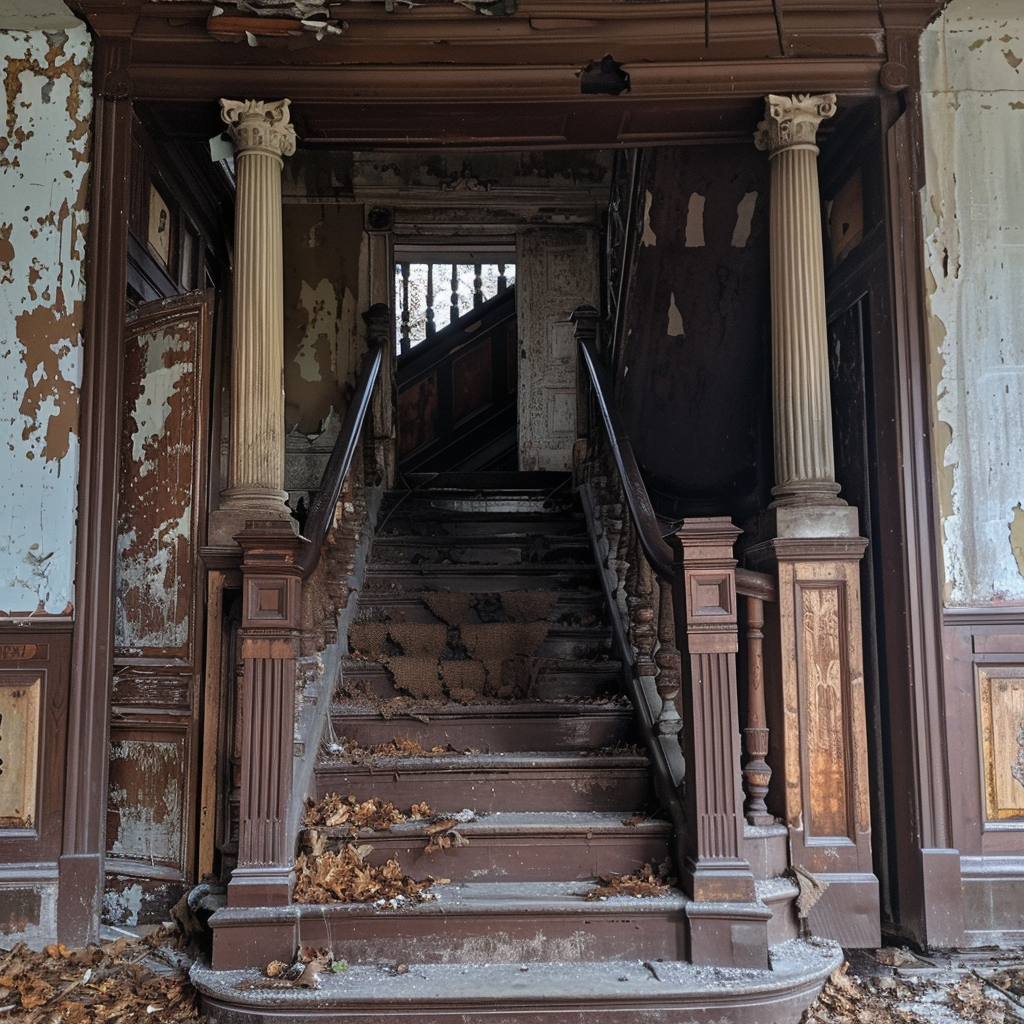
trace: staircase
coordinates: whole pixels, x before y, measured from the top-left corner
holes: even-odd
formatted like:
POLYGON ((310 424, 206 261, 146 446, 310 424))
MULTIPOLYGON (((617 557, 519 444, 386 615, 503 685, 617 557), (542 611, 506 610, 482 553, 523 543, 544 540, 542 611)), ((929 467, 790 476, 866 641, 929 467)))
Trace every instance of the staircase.
MULTIPOLYGON (((565 478, 559 475, 497 473, 427 477, 385 500, 349 641, 301 846, 297 898, 316 897, 316 884, 364 887, 374 869, 398 860, 397 876, 434 884, 420 891, 406 883, 370 902, 326 902, 221 910, 214 919, 214 968, 194 972, 211 1020, 396 1019, 406 1021, 580 1022, 595 1015, 607 1021, 795 1021, 837 959, 835 948, 786 942, 773 948, 772 971, 702 970, 687 963, 687 898, 670 880, 671 825, 657 815, 649 759, 636 744, 632 708, 623 694, 623 666, 613 654, 600 583, 585 522, 565 478), (348 969, 323 976, 319 989, 245 987, 248 968, 291 958, 299 947, 325 949, 348 969), (324 864, 344 865, 333 876, 324 864)), ((776 880, 762 885, 777 907, 774 939, 792 939, 792 888, 776 880)))

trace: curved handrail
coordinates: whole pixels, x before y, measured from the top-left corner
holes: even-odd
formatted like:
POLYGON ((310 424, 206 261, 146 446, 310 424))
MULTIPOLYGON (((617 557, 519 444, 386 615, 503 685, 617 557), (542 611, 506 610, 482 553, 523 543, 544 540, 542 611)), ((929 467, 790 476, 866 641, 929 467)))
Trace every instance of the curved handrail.
POLYGON ((383 359, 383 348, 379 343, 370 353, 370 357, 362 371, 337 439, 321 478, 320 487, 311 504, 304 534, 309 543, 300 552, 297 561, 302 571, 302 578, 307 579, 319 561, 322 548, 332 523, 334 511, 341 494, 371 401, 383 359))
POLYGON ((579 344, 592 385, 596 403, 600 412, 612 454, 624 486, 624 492, 637 528, 640 544, 651 566, 660 578, 671 581, 674 575, 675 555, 672 548, 663 537, 628 437, 621 423, 617 409, 608 400, 611 390, 606 370, 591 339, 579 338, 579 344))

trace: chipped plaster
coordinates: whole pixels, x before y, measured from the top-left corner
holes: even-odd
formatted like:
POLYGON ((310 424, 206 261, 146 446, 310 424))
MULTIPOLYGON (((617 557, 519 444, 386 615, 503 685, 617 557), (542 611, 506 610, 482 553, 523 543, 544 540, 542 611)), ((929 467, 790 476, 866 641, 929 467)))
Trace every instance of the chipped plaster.
POLYGON ((67 25, 44 31, 0 31, 0 66, 6 94, 0 138, 0 185, 3 195, 0 217, 0 421, 4 437, 0 474, 6 485, 0 498, 0 614, 67 614, 72 608, 78 453, 78 392, 81 375, 81 329, 85 287, 83 278, 91 107, 91 45, 86 29, 48 3, 47 10, 67 25))
POLYGON ((935 396, 934 437, 948 606, 970 606, 1024 600, 1024 566, 1021 562, 1019 512, 1024 496, 1024 297, 1019 283, 1024 277, 1024 171, 1020 159, 1020 140, 1024 132, 1024 75, 1007 53, 1024 53, 1024 14, 1017 3, 1000 0, 954 0, 922 38, 922 107, 924 119, 926 182, 922 205, 925 221, 931 376, 935 396))

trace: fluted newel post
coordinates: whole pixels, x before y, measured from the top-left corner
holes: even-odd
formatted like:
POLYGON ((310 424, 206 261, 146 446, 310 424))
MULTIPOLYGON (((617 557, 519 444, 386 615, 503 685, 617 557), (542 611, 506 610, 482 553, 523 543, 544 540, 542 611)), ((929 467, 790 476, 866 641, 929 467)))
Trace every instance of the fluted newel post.
POLYGON ((302 581, 297 555, 306 542, 281 520, 251 522, 237 538, 243 550, 242 576, 243 610, 239 631, 243 667, 242 706, 242 735, 238 862, 227 889, 230 906, 286 905, 291 901, 294 837, 288 813, 292 784, 296 663, 299 645, 302 581))
POLYGON ((683 746, 687 767, 684 801, 688 822, 683 884, 692 901, 686 908, 690 927, 690 955, 695 963, 767 968, 767 922, 771 912, 756 902, 754 878, 743 848, 744 834, 737 697, 736 657, 739 645, 733 544, 741 531, 726 517, 685 519, 674 535, 680 553, 674 595, 679 637, 685 637, 681 694, 683 746))
POLYGON ((221 100, 222 116, 235 147, 236 199, 234 257, 232 365, 228 483, 211 523, 212 543, 227 544, 248 520, 290 519, 284 486, 283 299, 281 176, 283 158, 295 152, 296 134, 289 122, 289 101, 221 100))
POLYGON ((770 250, 775 460, 774 506, 843 504, 835 478, 825 307, 816 135, 820 122, 836 112, 834 94, 811 96, 768 96, 765 116, 755 137, 755 144, 770 155, 770 250))

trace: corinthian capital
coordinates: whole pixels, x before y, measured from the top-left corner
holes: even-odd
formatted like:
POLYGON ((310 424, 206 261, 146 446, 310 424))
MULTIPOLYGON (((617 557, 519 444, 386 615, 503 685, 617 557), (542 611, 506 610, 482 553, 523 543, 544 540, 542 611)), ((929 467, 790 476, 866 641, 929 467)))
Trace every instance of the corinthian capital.
POLYGON ((280 158, 294 154, 296 146, 296 132, 289 119, 290 100, 286 99, 270 102, 255 100, 233 100, 221 99, 221 118, 226 123, 237 154, 254 151, 264 152, 280 158))
POLYGON ((836 108, 835 94, 789 96, 769 95, 766 99, 766 118, 759 124, 754 138, 757 149, 766 150, 771 154, 793 146, 815 146, 817 131, 821 121, 834 115, 836 108))

